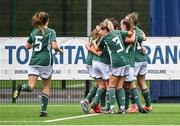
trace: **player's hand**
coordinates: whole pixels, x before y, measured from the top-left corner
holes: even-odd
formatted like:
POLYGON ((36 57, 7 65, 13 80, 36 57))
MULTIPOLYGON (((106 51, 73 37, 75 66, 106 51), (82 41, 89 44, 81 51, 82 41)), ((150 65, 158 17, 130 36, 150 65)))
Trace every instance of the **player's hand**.
POLYGON ((98 56, 102 55, 102 51, 98 51, 97 54, 98 56))
POLYGON ((59 53, 64 53, 64 50, 62 49, 61 48, 59 53))
POLYGON ((142 51, 144 55, 147 53, 147 49, 144 47, 142 47, 142 51))

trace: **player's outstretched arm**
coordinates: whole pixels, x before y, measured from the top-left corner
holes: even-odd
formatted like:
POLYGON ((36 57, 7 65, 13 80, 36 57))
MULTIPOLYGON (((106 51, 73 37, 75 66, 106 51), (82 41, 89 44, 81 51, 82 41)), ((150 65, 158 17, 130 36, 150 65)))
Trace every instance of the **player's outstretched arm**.
POLYGON ((52 41, 51 44, 52 50, 53 48, 56 52, 63 53, 63 50, 59 48, 59 47, 56 42, 57 41, 52 41))

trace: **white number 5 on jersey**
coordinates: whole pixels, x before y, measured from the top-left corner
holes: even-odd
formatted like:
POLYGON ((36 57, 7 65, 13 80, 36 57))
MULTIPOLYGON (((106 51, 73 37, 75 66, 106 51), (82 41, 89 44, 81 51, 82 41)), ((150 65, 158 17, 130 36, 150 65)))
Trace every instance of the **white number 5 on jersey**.
POLYGON ((42 41, 43 36, 35 36, 35 46, 34 51, 36 51, 37 52, 42 50, 42 44, 41 39, 42 41))

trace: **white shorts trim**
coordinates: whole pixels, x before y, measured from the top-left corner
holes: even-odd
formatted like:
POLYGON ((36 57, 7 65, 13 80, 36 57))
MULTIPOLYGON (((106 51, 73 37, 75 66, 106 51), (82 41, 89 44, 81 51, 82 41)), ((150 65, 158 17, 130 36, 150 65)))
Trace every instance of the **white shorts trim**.
POLYGON ((111 74, 115 76, 119 76, 124 77, 125 75, 126 67, 128 66, 122 66, 124 67, 111 68, 111 74))
POLYGON ((89 65, 86 65, 86 67, 89 73, 90 77, 94 78, 95 76, 95 74, 93 72, 93 67, 89 65))
POLYGON ((52 76, 53 71, 53 67, 51 66, 29 66, 28 71, 28 75, 36 75, 43 79, 47 79, 52 76))
POLYGON ((97 61, 94 61, 92 62, 93 66, 93 74, 94 74, 96 79, 102 78, 104 80, 108 80, 109 79, 110 71, 110 66, 101 62, 97 61))
POLYGON ((147 62, 135 62, 135 71, 134 69, 135 73, 135 76, 141 75, 145 75, 147 72, 147 62))
POLYGON ((131 82, 135 80, 134 69, 136 68, 132 67, 129 66, 127 69, 130 70, 126 72, 129 72, 125 74, 128 74, 125 79, 125 82, 131 82))

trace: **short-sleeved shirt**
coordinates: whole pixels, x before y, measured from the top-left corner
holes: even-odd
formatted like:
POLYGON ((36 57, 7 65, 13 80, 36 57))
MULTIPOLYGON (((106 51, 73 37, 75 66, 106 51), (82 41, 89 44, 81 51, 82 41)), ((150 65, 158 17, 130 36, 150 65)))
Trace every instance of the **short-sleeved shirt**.
POLYGON ((31 59, 29 65, 44 66, 52 66, 53 62, 52 51, 51 46, 51 42, 54 41, 56 42, 56 34, 54 30, 49 28, 46 28, 43 33, 40 29, 37 28, 33 30, 27 42, 31 44, 32 44, 32 48, 33 48, 31 59))
POLYGON ((104 37, 103 37, 98 46, 100 49, 104 49, 106 47, 108 51, 110 58, 111 65, 113 68, 120 67, 124 66, 129 65, 129 60, 125 51, 125 49, 123 41, 123 37, 125 37, 129 34, 128 33, 127 31, 116 30, 109 33, 109 34, 104 37))
POLYGON ((129 59, 130 67, 134 67, 135 59, 135 48, 134 44, 129 44, 125 42, 126 53, 127 53, 129 59))
POLYGON ((138 36, 138 38, 135 45, 135 62, 146 62, 147 61, 147 57, 146 56, 142 51, 142 46, 143 48, 142 41, 143 43, 143 38, 141 30, 137 27, 136 28, 136 36, 138 36))
POLYGON ((109 54, 107 50, 107 48, 103 48, 102 50, 102 54, 100 56, 94 55, 93 60, 94 61, 98 61, 108 65, 110 65, 110 59, 109 54))
MULTIPOLYGON (((94 54, 90 51, 89 50, 86 58, 86 64, 90 66, 92 66, 92 62, 94 54)), ((91 39, 89 42, 91 48, 92 44, 93 38, 89 38, 91 39)))

